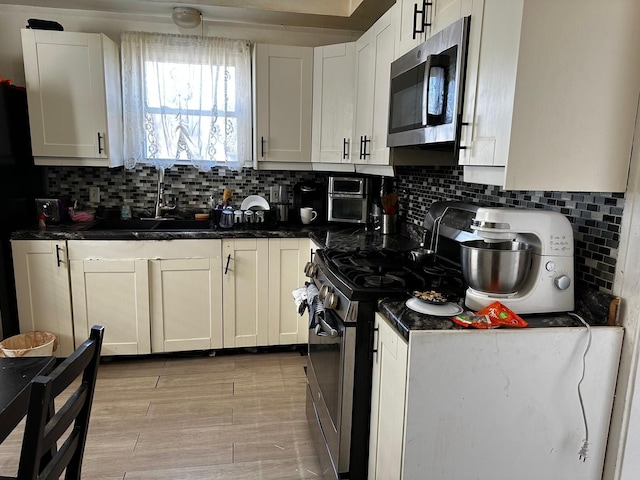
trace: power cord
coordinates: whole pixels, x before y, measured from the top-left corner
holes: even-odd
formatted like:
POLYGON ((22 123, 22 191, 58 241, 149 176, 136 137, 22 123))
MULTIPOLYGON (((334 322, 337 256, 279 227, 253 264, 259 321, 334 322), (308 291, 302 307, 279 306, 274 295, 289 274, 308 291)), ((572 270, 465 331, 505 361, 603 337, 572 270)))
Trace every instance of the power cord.
POLYGON ((584 423, 585 435, 582 446, 579 451, 579 460, 586 461, 588 448, 588 426, 581 390, 581 385, 585 377, 586 363, 586 356, 590 348, 592 339, 591 328, 587 322, 579 315, 572 312, 568 312, 569 315, 580 320, 587 330, 587 343, 582 358, 582 374, 577 386, 577 390, 582 413, 584 423))

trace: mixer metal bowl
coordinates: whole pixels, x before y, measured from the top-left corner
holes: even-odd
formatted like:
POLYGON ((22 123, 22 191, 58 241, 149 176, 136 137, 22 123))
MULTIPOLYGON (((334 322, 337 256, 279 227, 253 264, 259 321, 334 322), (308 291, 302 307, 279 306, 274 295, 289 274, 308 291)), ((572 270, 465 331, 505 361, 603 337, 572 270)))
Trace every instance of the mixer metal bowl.
POLYGON ((492 294, 509 294, 517 292, 524 284, 530 269, 532 248, 529 244, 513 241, 508 241, 493 243, 488 243, 482 240, 474 240, 461 243, 461 265, 464 278, 468 285, 475 290, 492 294))

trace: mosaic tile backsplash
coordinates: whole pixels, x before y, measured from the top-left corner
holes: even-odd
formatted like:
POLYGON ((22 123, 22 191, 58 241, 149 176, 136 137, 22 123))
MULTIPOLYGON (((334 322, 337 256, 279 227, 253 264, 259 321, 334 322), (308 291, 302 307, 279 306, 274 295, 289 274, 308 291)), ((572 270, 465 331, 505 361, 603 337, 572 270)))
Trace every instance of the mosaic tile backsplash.
MULTIPOLYGON (((398 167, 395 185, 400 197, 400 213, 405 221, 421 226, 425 211, 433 201, 442 200, 474 201, 488 205, 555 210, 567 216, 573 226, 575 245, 575 272, 577 281, 599 290, 611 293, 619 244, 620 227, 624 204, 624 194, 610 193, 524 191, 504 191, 494 186, 464 183, 462 169, 458 167, 398 167)), ((200 172, 191 167, 175 167, 165 172, 165 194, 169 203, 177 202, 178 208, 189 209, 203 208, 210 195, 220 199, 224 188, 233 189, 236 204, 252 193, 269 199, 270 185, 287 185, 291 190, 295 183, 308 180, 325 181, 328 174, 320 172, 260 171, 245 168, 239 172, 224 170, 200 172)), ((108 207, 128 203, 136 214, 147 214, 153 210, 157 187, 157 175, 154 168, 140 166, 133 170, 65 167, 48 167, 49 195, 69 194, 81 204, 88 202, 90 186, 100 187, 101 204, 108 207)))

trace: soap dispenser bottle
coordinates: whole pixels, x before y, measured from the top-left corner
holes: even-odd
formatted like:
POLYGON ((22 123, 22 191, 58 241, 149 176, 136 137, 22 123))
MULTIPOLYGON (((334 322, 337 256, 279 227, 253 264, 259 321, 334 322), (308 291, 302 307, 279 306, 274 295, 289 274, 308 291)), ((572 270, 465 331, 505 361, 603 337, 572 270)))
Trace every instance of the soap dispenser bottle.
POLYGON ((121 208, 121 215, 120 215, 122 220, 129 220, 132 218, 131 209, 130 207, 125 200, 121 208))

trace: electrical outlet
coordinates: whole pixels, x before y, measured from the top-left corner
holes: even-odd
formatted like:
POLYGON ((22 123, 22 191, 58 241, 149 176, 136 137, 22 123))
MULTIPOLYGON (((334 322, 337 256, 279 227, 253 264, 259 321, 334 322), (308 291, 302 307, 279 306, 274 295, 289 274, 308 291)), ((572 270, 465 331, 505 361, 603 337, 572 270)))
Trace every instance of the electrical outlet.
POLYGON ((99 204, 100 202, 100 188, 96 186, 94 186, 89 188, 89 199, 90 203, 95 204, 99 204))

